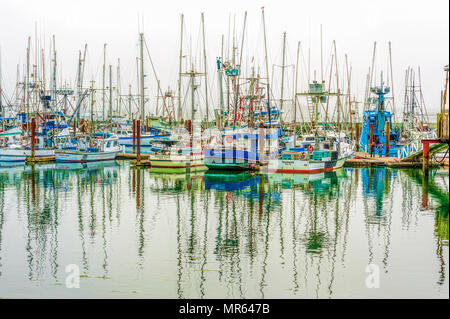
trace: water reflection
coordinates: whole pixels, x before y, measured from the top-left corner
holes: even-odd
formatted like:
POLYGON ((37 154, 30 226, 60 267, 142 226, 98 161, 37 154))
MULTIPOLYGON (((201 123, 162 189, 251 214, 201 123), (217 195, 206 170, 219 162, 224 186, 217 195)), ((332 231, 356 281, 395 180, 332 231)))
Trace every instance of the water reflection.
MULTIPOLYGON (((62 284, 65 280, 64 267, 70 263, 78 264, 93 297, 97 296, 96 289, 105 285, 106 297, 116 290, 127 296, 127 292, 138 290, 143 296, 177 298, 238 298, 305 297, 319 298, 361 296, 370 294, 364 287, 365 265, 375 263, 382 267, 386 278, 403 282, 401 269, 415 260, 422 263, 422 271, 435 275, 436 280, 421 288, 432 296, 449 296, 434 286, 448 287, 448 172, 430 171, 430 179, 424 180, 419 170, 394 170, 387 168, 348 168, 329 173, 310 175, 256 174, 245 172, 231 174, 211 171, 193 174, 169 174, 153 173, 150 169, 130 168, 128 162, 67 164, 3 167, 0 174, 0 296, 7 296, 10 288, 27 297, 31 293, 21 287, 30 282, 52 282, 62 284), (432 236, 436 247, 424 247, 413 252, 398 250, 399 246, 412 241, 425 241, 432 236), (429 250, 435 250, 435 261, 422 257, 429 250), (102 284, 88 279, 103 279, 102 284), (8 276, 17 278, 13 283, 8 276)), ((399 289, 397 297, 402 297, 412 289, 399 289)), ((65 292, 71 296, 78 292, 65 292)))

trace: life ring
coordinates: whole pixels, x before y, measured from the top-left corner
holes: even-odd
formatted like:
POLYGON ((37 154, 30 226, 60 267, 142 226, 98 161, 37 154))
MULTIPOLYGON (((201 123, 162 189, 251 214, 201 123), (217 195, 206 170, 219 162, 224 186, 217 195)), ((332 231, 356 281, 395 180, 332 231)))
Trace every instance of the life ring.
POLYGON ((9 138, 7 137, 5 137, 5 142, 8 142, 9 140, 9 138))
POLYGON ((310 143, 310 146, 309 144, 307 148, 309 152, 311 152, 315 149, 314 148, 310 143))
POLYGON ((233 142, 233 137, 231 136, 227 136, 226 138, 226 142, 230 144, 231 143, 233 142))
POLYGON ((97 142, 94 141, 92 144, 94 148, 95 147, 97 146, 97 142))

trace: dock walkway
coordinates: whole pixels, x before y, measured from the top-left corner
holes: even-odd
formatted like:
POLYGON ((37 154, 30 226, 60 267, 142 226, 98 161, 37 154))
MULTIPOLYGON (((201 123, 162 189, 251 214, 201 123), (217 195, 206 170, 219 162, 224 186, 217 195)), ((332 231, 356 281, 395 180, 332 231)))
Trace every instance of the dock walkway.
MULTIPOLYGON (((370 157, 370 155, 364 152, 355 152, 355 158, 347 159, 344 166, 377 166, 400 167, 415 167, 419 168, 423 166, 421 161, 406 161, 391 157, 380 157, 376 155, 374 157, 370 157)), ((438 166, 444 164, 439 162, 431 161, 429 166, 438 166)))

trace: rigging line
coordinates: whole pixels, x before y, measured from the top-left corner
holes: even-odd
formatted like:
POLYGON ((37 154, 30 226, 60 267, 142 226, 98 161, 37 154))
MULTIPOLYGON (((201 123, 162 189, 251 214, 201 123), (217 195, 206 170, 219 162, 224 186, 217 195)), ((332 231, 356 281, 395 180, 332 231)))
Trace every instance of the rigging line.
MULTIPOLYGON (((158 84, 159 81, 153 64, 148 47, 146 41, 146 40, 144 37, 144 42, 146 49, 153 71, 155 78, 158 84)), ((168 112, 168 109, 166 104, 165 99, 161 99, 163 100, 163 104, 166 111, 168 112)), ((157 85, 159 90, 159 94, 160 93, 162 97, 163 95, 160 85, 157 85)))

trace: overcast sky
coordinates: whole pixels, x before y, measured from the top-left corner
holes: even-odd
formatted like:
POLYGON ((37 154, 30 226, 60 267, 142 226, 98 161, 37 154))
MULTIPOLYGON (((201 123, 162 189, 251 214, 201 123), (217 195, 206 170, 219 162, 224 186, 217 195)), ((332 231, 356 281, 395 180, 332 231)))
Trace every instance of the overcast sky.
MULTIPOLYGON (((37 23, 38 39, 48 55, 51 35, 55 35, 59 70, 57 78, 74 83, 76 76, 78 53, 88 43, 88 52, 86 61, 85 82, 95 79, 97 87, 101 84, 103 44, 107 42, 107 64, 113 64, 113 77, 115 82, 117 59, 121 61, 121 81, 124 89, 136 84, 136 58, 138 51, 139 16, 143 17, 143 30, 162 88, 176 88, 180 34, 180 13, 185 14, 185 27, 184 48, 186 54, 192 52, 198 69, 202 68, 201 56, 202 52, 200 21, 201 11, 205 13, 206 38, 211 99, 217 104, 218 98, 215 70, 215 57, 220 56, 222 33, 227 47, 230 19, 232 32, 235 19, 236 41, 240 50, 244 12, 248 12, 243 53, 244 69, 248 67, 253 56, 255 67, 260 66, 262 75, 265 75, 261 7, 265 6, 265 14, 270 66, 281 64, 282 34, 287 33, 287 64, 295 64, 297 41, 301 41, 302 52, 299 82, 306 85, 306 68, 309 49, 311 53, 311 74, 315 69, 320 79, 320 24, 323 29, 323 54, 325 73, 329 72, 332 43, 336 39, 340 77, 344 81, 345 53, 352 68, 352 92, 359 100, 363 100, 366 75, 371 64, 373 43, 377 42, 376 72, 378 81, 381 71, 386 75, 388 60, 388 40, 392 43, 394 81, 397 110, 401 111, 403 107, 404 77, 407 66, 421 69, 423 95, 430 113, 436 113, 440 104, 440 92, 444 84, 443 66, 448 64, 449 48, 449 0, 389 0, 367 1, 356 0, 284 1, 230 0, 226 1, 180 0, 153 1, 149 0, 122 0, 118 1, 82 0, 73 1, 57 0, 26 1, 22 0, 0 0, 0 38, 3 84, 8 95, 12 95, 16 79, 16 70, 18 62, 22 73, 26 57, 27 37, 32 36, 32 64, 34 60, 35 21, 37 23)), ((293 90, 293 68, 288 68, 285 96, 291 97, 293 90)), ((151 94, 155 96, 153 74, 146 60, 146 80, 151 94)), ((277 91, 280 71, 275 66, 273 90, 277 91)), ((46 61, 48 69, 49 60, 47 56, 46 61)))

